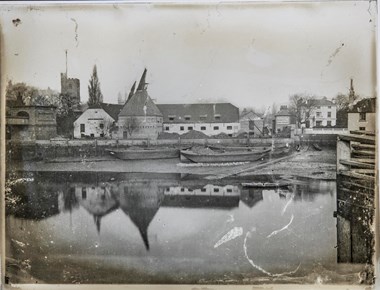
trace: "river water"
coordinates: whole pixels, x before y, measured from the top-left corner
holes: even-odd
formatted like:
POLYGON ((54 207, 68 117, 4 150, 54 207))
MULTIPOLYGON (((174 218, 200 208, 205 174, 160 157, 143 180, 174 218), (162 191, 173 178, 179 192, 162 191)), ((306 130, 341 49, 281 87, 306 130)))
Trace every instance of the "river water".
POLYGON ((271 176, 236 178, 214 181, 197 176, 174 174, 143 174, 50 172, 52 173, 29 173, 13 184, 13 206, 7 209, 7 256, 23 263, 22 271, 7 267, 15 282, 25 272, 36 280, 49 283, 245 283, 259 280, 304 277, 317 270, 332 271, 337 270, 337 233, 334 212, 336 208, 336 181, 302 180, 287 176, 271 176), (263 189, 241 187, 241 183, 249 181, 271 181, 284 177, 291 185, 287 188, 263 189))

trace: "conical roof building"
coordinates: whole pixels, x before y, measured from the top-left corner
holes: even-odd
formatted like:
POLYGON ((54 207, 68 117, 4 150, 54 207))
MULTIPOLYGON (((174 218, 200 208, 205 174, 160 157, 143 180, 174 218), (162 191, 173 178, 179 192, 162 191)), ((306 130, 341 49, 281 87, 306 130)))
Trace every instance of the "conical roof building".
POLYGON ((157 106, 150 97, 147 91, 146 75, 147 71, 145 68, 136 91, 133 94, 134 86, 132 87, 130 95, 127 101, 120 112, 118 116, 119 138, 124 139, 157 139, 159 133, 162 132, 163 115, 157 106))

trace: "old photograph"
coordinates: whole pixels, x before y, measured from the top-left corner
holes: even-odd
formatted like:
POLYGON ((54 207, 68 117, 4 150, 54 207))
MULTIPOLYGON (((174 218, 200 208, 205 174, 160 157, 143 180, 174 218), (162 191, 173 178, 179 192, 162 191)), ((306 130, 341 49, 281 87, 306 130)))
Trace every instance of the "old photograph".
POLYGON ((4 258, 3 284, 140 284, 255 285, 260 284, 375 285, 375 206, 377 202, 376 161, 376 51, 377 5, 375 1, 310 2, 168 3, 63 3, 59 4, 29 3, 4 4, 0 5, 2 106, 5 168, 4 258))

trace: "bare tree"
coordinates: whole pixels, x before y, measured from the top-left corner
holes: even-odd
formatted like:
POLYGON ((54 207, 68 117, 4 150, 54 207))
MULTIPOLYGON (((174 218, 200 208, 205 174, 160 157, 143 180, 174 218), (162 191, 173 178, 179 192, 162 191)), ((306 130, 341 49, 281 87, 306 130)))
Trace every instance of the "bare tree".
POLYGON ((310 121, 311 115, 316 106, 316 97, 314 96, 302 94, 294 94, 289 97, 289 105, 291 113, 295 116, 296 122, 298 128, 300 127, 301 123, 310 121))
POLYGON ((337 119, 336 126, 346 128, 348 124, 348 112, 350 108, 350 99, 348 95, 346 95, 339 93, 334 99, 337 111, 336 113, 337 119))
POLYGON ((101 121, 102 126, 99 126, 98 130, 99 134, 103 134, 104 137, 110 137, 111 135, 111 129, 114 127, 115 123, 112 119, 106 118, 107 119, 103 119, 102 123, 101 121))
POLYGON ((137 130, 139 126, 139 122, 137 118, 133 117, 130 117, 125 120, 123 125, 123 129, 127 131, 129 136, 130 136, 137 130))

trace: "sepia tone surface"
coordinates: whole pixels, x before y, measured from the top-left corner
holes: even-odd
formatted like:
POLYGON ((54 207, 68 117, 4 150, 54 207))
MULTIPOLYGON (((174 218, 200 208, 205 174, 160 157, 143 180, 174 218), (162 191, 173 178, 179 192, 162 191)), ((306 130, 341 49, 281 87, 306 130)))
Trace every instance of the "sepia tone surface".
POLYGON ((1 6, 3 40, 2 71, 3 97, 6 101, 6 144, 5 229, 6 283, 97 284, 257 284, 268 283, 373 285, 374 281, 374 207, 376 198, 376 111, 375 36, 376 10, 373 2, 349 2, 335 3, 270 3, 207 5, 155 5, 137 4, 44 6, 40 5, 1 6))

